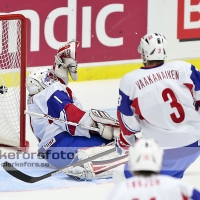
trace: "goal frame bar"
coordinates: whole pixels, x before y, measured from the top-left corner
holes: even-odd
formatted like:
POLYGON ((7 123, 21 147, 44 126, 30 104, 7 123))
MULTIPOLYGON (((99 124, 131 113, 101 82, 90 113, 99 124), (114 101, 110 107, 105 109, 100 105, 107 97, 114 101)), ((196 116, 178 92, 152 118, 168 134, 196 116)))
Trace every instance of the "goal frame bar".
MULTIPOLYGON (((26 140, 26 117, 24 113, 24 110, 26 110, 26 88, 25 84, 26 76, 26 72, 27 54, 27 43, 26 41, 27 37, 26 22, 26 18, 21 14, 13 14, 5 13, 7 14, 0 15, 0 21, 7 20, 21 20, 21 60, 20 79, 20 143, 19 150, 26 151, 29 146, 29 142, 27 141, 26 140)), ((0 143, 0 146, 9 146, 7 145, 1 145, 0 143)))

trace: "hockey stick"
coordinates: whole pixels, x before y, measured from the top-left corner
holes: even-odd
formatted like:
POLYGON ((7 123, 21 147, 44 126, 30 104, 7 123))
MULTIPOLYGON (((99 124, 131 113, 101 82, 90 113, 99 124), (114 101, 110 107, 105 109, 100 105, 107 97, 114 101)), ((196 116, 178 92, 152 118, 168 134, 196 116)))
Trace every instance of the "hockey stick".
POLYGON ((66 124, 74 126, 78 126, 82 128, 84 128, 90 130, 96 131, 99 132, 99 128, 91 127, 92 126, 87 126, 83 124, 80 124, 64 120, 59 118, 55 118, 49 115, 45 114, 41 114, 25 110, 24 113, 25 114, 27 114, 33 116, 44 118, 54 121, 58 121, 62 123, 66 123, 66 124))
POLYGON ((111 153, 115 151, 115 148, 111 148, 113 149, 108 150, 90 157, 83 160, 78 161, 77 163, 71 164, 61 169, 57 170, 51 172, 38 177, 33 177, 23 173, 16 168, 12 166, 12 164, 8 162, 4 162, 3 165, 4 170, 11 175, 16 178, 22 181, 29 183, 34 183, 42 180, 47 178, 58 174, 64 172, 62 171, 76 166, 80 166, 83 165, 83 164, 96 159, 103 156, 111 153))

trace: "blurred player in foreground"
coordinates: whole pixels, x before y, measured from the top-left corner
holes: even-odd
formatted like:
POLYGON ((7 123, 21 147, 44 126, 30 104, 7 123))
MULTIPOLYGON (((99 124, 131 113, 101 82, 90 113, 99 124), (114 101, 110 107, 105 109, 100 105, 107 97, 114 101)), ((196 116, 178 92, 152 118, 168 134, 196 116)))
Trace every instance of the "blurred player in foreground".
POLYGON ((163 153, 163 149, 158 146, 156 142, 152 139, 140 139, 136 141, 134 147, 129 147, 129 158, 131 174, 132 172, 135 176, 122 182, 111 191, 106 199, 109 200, 144 200, 188 200, 186 199, 199 200, 200 198, 200 193, 195 189, 191 186, 179 179, 174 178, 166 175, 160 175, 158 174, 161 168, 162 162, 163 153))
MULTIPOLYGON (((119 91, 118 113, 117 113, 121 131, 120 135, 116 141, 117 151, 123 154, 130 145, 134 145, 135 139, 135 133, 142 131, 143 138, 155 138, 159 145, 164 148, 164 156, 161 170, 161 174, 167 174, 174 177, 182 178, 185 170, 199 157, 200 151, 200 116, 194 105, 199 103, 200 99, 200 72, 194 66, 187 62, 179 61, 164 62, 167 57, 167 53, 166 46, 167 42, 166 37, 158 33, 150 33, 141 38, 138 50, 143 60, 144 66, 127 74, 121 79, 119 91)), ((121 175, 126 178, 132 177, 127 163, 124 167, 124 171, 121 175)))
MULTIPOLYGON (((83 159, 106 150, 113 146, 104 146, 113 141, 115 134, 119 133, 119 125, 118 121, 109 116, 106 112, 92 109, 88 112, 84 111, 80 103, 72 91, 68 86, 69 78, 69 74, 73 80, 77 80, 77 68, 78 64, 76 60, 76 48, 78 43, 76 41, 72 41, 59 49, 55 57, 55 63, 52 70, 49 70, 42 68, 31 71, 26 80, 26 86, 29 93, 28 100, 28 111, 41 114, 48 115, 54 118, 58 118, 89 127, 95 127, 99 129, 99 131, 92 131, 87 128, 79 126, 74 126, 45 118, 34 116, 30 116, 30 123, 34 134, 38 140, 38 151, 47 161, 49 163, 58 168, 62 168, 79 159, 83 159), (84 148, 92 147, 94 146, 99 146, 95 148, 83 149, 79 152, 77 157, 74 157, 79 149, 84 148)), ((107 178, 112 176, 112 171, 107 168, 104 164, 98 166, 98 175, 95 174, 95 166, 91 163, 87 163, 83 166, 66 172, 66 174, 71 175, 75 173, 77 178, 87 178, 87 179, 103 177, 107 178), (106 172, 102 174, 105 170, 106 172)), ((119 157, 115 152, 106 158, 112 158, 119 157)))

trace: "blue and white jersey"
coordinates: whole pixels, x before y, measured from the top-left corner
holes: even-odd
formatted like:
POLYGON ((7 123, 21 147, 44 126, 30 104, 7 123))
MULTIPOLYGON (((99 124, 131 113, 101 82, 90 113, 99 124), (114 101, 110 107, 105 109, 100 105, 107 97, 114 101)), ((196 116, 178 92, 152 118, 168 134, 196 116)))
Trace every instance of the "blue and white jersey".
POLYGON ((200 195, 199 191, 198 191, 188 184, 179 179, 168 176, 162 175, 154 175, 149 177, 137 176, 128 179, 122 182, 117 186, 109 193, 105 199, 108 200, 122 200, 120 199, 129 200, 182 200, 187 200, 191 199, 194 200, 198 200, 200 199, 200 195))
POLYGON ((194 102, 199 101, 200 99, 200 73, 192 64, 182 61, 171 61, 159 66, 148 68, 143 67, 127 74, 123 77, 120 83, 118 109, 118 118, 120 123, 121 133, 120 137, 123 142, 131 144, 133 140, 133 134, 142 130, 143 136, 145 138, 155 138, 159 145, 165 148, 172 148, 186 146, 200 140, 200 115, 195 109, 194 102))
MULTIPOLYGON (((87 126, 91 126, 92 122, 88 112, 83 111, 80 103, 69 88, 65 85, 59 82, 56 82, 51 85, 42 91, 37 94, 28 97, 28 110, 32 112, 49 115, 55 118, 60 118, 69 121, 77 123, 81 123, 87 126)), ((89 130, 80 127, 68 125, 67 124, 56 121, 49 120, 47 119, 34 116, 30 116, 30 122, 33 132, 38 140, 39 142, 38 146, 39 148, 43 146, 49 142, 58 134, 64 131, 67 131, 66 134, 70 134, 74 136, 84 136, 90 138, 89 130)))

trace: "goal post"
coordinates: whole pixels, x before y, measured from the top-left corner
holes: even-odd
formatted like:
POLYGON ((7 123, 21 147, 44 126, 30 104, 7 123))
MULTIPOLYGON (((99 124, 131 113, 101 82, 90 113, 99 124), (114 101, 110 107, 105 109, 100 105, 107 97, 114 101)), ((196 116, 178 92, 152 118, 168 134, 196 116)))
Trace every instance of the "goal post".
POLYGON ((17 147, 17 149, 25 150, 29 145, 28 141, 26 141, 26 117, 24 111, 26 108, 26 88, 25 84, 26 74, 26 57, 27 59, 26 50, 26 19, 23 15, 19 14, 13 14, 5 13, 0 15, 0 146, 6 146, 17 147))

